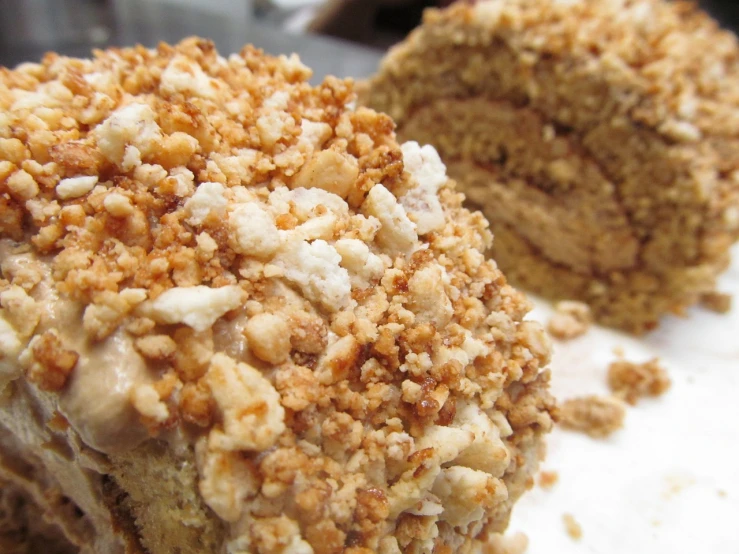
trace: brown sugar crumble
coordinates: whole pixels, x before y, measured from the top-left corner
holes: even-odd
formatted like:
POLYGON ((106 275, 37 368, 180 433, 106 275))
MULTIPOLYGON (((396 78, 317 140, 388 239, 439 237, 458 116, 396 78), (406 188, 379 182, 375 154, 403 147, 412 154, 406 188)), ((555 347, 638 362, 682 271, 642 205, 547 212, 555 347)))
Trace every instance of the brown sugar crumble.
POLYGON ((567 513, 563 515, 563 522, 567 533, 573 540, 578 541, 581 539, 583 534, 581 525, 577 522, 575 518, 572 514, 567 513))
POLYGON ((555 471, 540 471, 538 478, 538 485, 543 489, 548 490, 552 488, 558 483, 559 479, 559 474, 555 471))
POLYGON ((588 330, 592 323, 592 316, 591 311, 588 305, 584 303, 575 301, 560 301, 555 306, 555 313, 550 319, 547 326, 548 331, 555 339, 566 340, 578 337, 584 335, 588 330))
POLYGON ((649 396, 654 397, 664 394, 671 387, 671 382, 666 370, 661 364, 658 358, 642 363, 636 363, 623 360, 617 360, 609 365, 607 378, 609 386, 615 396, 633 405, 641 398, 649 396))
POLYGON ((585 433, 594 438, 605 438, 623 427, 626 410, 624 404, 615 398, 596 396, 585 396, 566 400, 559 404, 559 423, 563 428, 585 433))
POLYGON ((71 510, 47 510, 73 542, 94 536, 96 552, 141 551, 150 554, 221 552, 285 553, 475 552, 487 538, 505 530, 511 508, 535 475, 555 408, 548 390, 550 339, 540 324, 523 319, 532 306, 485 254, 494 239, 482 214, 467 210, 433 147, 397 142, 389 116, 356 105, 352 82, 329 77, 315 87, 308 82, 311 72, 294 56, 269 57, 251 46, 224 58, 209 41, 191 37, 178 44, 96 51, 90 60, 47 54, 42 61, 0 71, 0 388, 10 399, 0 407, 0 424, 14 448, 36 461, 25 427, 45 420, 27 410, 40 398, 52 414, 58 409, 70 425, 33 428, 69 448, 69 455, 33 467, 39 481, 90 482, 107 496, 75 488, 66 502, 93 513, 80 524, 63 519, 71 510), (86 455, 84 478, 76 453, 86 455))

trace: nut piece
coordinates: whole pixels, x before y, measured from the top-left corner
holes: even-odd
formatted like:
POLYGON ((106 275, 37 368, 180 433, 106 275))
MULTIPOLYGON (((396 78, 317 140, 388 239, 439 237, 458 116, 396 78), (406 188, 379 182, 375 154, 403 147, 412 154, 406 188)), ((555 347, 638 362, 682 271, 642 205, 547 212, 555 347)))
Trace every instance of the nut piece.
POLYGON ((319 188, 335 194, 345 199, 359 176, 359 169, 355 158, 347 154, 343 154, 334 150, 323 150, 313 155, 301 169, 292 181, 291 188, 301 187, 306 188, 319 188))
POLYGON ((622 427, 625 416, 625 407, 620 401, 609 397, 589 396, 566 400, 559 407, 560 425, 567 429, 583 432, 594 438, 605 438, 622 427))
POLYGON ((633 406, 638 399, 645 396, 658 396, 670 389, 671 381, 666 371, 660 364, 659 359, 655 358, 642 364, 621 360, 611 363, 608 369, 608 383, 615 396, 626 401, 633 406))
POLYGON ((244 331, 248 341, 250 350, 261 360, 274 364, 280 364, 288 358, 291 349, 290 330, 288 324, 284 319, 276 315, 268 313, 260 313, 249 319, 244 331))
POLYGON ((371 189, 362 207, 363 212, 367 215, 376 217, 381 222, 381 227, 377 234, 377 239, 381 246, 391 252, 408 252, 418 240, 415 227, 408 217, 404 208, 390 191, 379 183, 371 189))
POLYGON ((213 356, 205 381, 210 386, 218 410, 223 419, 223 431, 216 429, 211 431, 209 441, 212 447, 227 450, 247 450, 262 451, 272 446, 285 429, 284 410, 280 404, 280 396, 268 380, 255 368, 245 363, 237 363, 231 358, 219 352, 213 356))
POLYGON ((208 506, 225 521, 233 522, 239 519, 245 504, 245 500, 257 492, 259 485, 257 478, 249 462, 238 453, 209 448, 207 439, 203 438, 196 444, 196 460, 200 477, 199 490, 208 506))
POLYGON ((83 196, 92 190, 98 182, 98 176, 79 176, 64 179, 59 182, 56 187, 56 194, 59 199, 64 200, 77 198, 83 196))
POLYGON ((222 316, 227 312, 236 308, 242 304, 245 294, 240 287, 233 285, 217 288, 199 285, 190 287, 175 287, 168 290, 152 301, 144 303, 141 307, 142 315, 148 316, 160 323, 172 324, 179 323, 185 323, 197 331, 204 331, 208 329, 222 316))

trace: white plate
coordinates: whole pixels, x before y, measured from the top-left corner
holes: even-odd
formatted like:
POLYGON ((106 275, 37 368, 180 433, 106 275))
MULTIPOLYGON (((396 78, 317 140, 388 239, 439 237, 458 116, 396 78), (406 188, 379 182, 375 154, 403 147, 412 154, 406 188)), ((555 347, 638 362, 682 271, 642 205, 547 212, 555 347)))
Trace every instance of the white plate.
MULTIPOLYGON (((691 310, 689 319, 668 318, 656 332, 640 339, 595 326, 583 337, 567 342, 556 342, 552 364, 554 393, 560 399, 589 394, 607 394, 606 375, 608 363, 617 358, 612 349, 622 347, 628 361, 642 361, 658 356, 669 372, 673 386, 660 399, 644 399, 628 410, 624 428, 604 441, 555 428, 549 440, 549 454, 542 468, 558 472, 559 482, 547 491, 536 485, 515 507, 510 532, 523 531, 529 536, 528 554, 578 553, 601 554, 739 554, 739 246, 733 250, 734 263, 720 281, 719 290, 734 295, 734 307, 728 315, 717 315, 699 307, 691 310), (572 514, 582 527, 582 538, 575 542, 566 532, 562 517, 566 513, 572 514)), ((548 303, 535 299, 536 308, 531 317, 546 323, 553 310, 548 303)))

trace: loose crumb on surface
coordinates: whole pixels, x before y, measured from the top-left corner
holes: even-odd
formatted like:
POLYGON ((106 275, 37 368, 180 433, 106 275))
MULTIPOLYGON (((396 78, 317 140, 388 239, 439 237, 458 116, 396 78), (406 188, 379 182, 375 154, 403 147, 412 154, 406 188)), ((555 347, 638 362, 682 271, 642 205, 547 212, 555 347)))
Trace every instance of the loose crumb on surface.
POLYGON ((623 360, 618 360, 610 364, 608 371, 608 383, 615 396, 627 402, 632 405, 636 404, 638 399, 645 396, 659 396, 668 390, 672 384, 665 369, 657 357, 644 363, 636 363, 623 360))
POLYGON ((623 403, 612 397, 593 396, 580 397, 567 400, 560 404, 559 413, 559 421, 562 428, 583 432, 594 438, 605 438, 622 427, 625 415, 625 408, 623 403))
POLYGON ((701 305, 707 309, 721 314, 725 314, 731 310, 732 302, 732 297, 730 294, 718 292, 705 293, 701 298, 701 305))
POLYGON ((587 332, 592 323, 592 316, 591 311, 588 305, 584 303, 576 301, 559 301, 555 307, 556 312, 549 321, 548 326, 548 330, 553 337, 562 340, 567 340, 581 336, 587 332))
POLYGON ((718 496, 722 498, 726 498, 727 496, 726 490, 720 489, 717 492, 718 496))
POLYGON ((563 516, 563 521, 568 535, 574 540, 579 541, 582 537, 582 529, 581 525, 577 522, 573 515, 566 513, 563 516))
POLYGON ((559 474, 555 471, 541 471, 539 475, 538 482, 539 486, 544 489, 549 490, 555 485, 556 485, 559 479, 559 474))

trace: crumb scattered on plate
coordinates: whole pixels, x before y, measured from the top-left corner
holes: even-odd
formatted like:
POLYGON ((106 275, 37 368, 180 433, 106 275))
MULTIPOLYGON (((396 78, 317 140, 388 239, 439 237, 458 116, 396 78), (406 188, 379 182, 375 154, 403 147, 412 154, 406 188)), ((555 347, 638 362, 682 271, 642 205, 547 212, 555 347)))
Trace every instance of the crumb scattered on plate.
POLYGON ((558 302, 555 306, 555 313, 549 321, 548 326, 548 330, 553 337, 562 340, 567 340, 581 336, 587 332, 592 323, 592 316, 591 311, 588 305, 582 302, 566 300, 558 302))
POLYGON ((572 514, 566 513, 563 516, 563 521, 568 535, 574 540, 579 541, 582 537, 582 527, 577 521, 572 514))
POLYGON ((624 404, 615 398, 592 395, 590 396, 572 398, 561 403, 559 409, 559 423, 564 428, 585 433, 594 438, 604 438, 623 427, 625 412, 624 404))
POLYGON ((633 406, 638 399, 647 396, 659 396, 670 388, 671 382, 666 370, 661 364, 658 357, 643 363, 636 363, 624 360, 618 360, 610 364, 608 371, 608 384, 615 396, 626 401, 633 406))
POLYGON ((555 471, 541 471, 538 478, 538 483, 540 487, 547 490, 552 488, 559 480, 559 474, 555 471))

